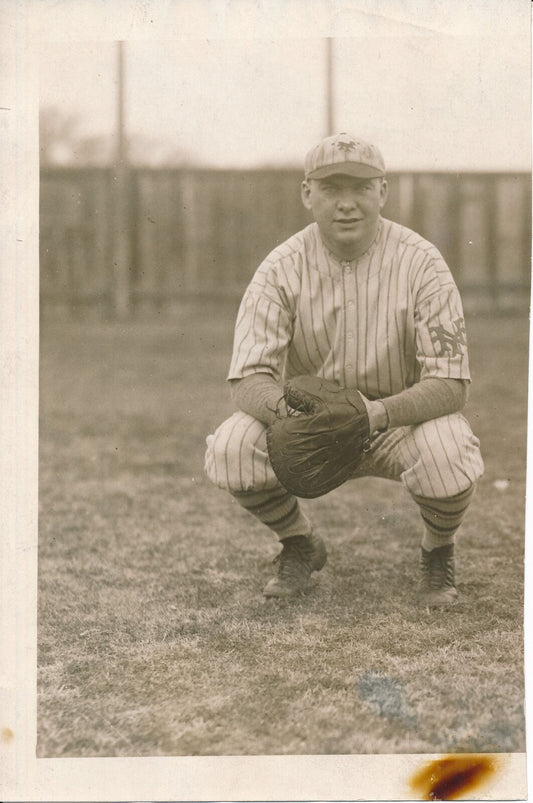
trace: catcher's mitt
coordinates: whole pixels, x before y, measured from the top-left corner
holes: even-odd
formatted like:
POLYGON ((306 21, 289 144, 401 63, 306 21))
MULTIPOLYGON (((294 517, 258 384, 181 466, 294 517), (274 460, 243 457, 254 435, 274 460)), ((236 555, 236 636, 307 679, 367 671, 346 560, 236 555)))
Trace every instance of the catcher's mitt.
POLYGON ((355 390, 343 388, 335 382, 312 376, 299 376, 288 381, 284 387, 284 399, 287 405, 287 416, 279 416, 267 432, 267 444, 270 460, 278 480, 293 495, 305 498, 312 498, 320 496, 343 484, 354 472, 361 462, 364 453, 370 449, 369 420, 365 404, 360 394, 355 390))

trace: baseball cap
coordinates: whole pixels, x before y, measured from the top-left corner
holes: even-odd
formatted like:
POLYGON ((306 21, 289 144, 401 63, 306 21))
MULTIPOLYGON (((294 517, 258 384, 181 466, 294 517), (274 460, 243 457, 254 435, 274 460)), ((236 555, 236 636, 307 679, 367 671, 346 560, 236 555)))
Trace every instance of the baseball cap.
POLYGON ((335 174, 346 174, 354 177, 367 178, 385 176, 385 165, 382 154, 376 146, 346 132, 343 132, 326 138, 308 152, 305 158, 304 166, 306 179, 320 179, 335 174))

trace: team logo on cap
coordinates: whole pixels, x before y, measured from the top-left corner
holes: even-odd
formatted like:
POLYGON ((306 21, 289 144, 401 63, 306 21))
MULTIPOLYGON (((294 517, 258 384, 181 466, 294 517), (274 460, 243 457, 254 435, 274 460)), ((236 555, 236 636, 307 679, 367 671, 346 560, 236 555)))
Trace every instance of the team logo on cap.
POLYGON ((338 148, 346 153, 357 148, 359 144, 352 139, 347 141, 345 140, 338 140, 336 144, 338 148))
POLYGON ((351 151, 359 151, 359 157, 363 160, 371 160, 375 158, 372 146, 352 138, 347 139, 338 139, 335 146, 342 151, 347 159, 351 151))

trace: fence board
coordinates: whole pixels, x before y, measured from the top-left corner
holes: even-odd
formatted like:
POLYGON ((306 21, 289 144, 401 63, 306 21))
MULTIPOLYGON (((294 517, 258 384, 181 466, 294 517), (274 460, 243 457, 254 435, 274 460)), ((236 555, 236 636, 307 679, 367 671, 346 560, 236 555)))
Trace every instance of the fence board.
POLYGON ((91 171, 48 168, 41 173, 40 220, 40 269, 41 297, 45 311, 48 306, 75 311, 78 307, 97 306, 103 313, 107 313, 111 302, 110 201, 110 187, 108 171, 95 169, 91 171))
POLYGON ((461 184, 459 203, 461 211, 459 218, 459 262, 464 280, 471 287, 488 287, 489 278, 488 267, 488 233, 486 229, 487 219, 485 208, 486 185, 477 181, 475 177, 468 177, 461 184))
MULTIPOLYGON (((236 170, 137 168, 129 173, 130 218, 127 222, 131 248, 129 275, 132 312, 149 314, 172 307, 180 299, 192 294, 241 294, 257 266, 277 244, 305 226, 311 219, 300 200, 301 171, 292 169, 236 170)), ((389 175, 389 198, 383 214, 414 229, 437 245, 450 265, 467 304, 494 309, 527 304, 530 279, 531 226, 531 181, 528 173, 513 174, 398 173, 389 175)), ((44 311, 59 306, 66 310, 94 305, 107 315, 113 306, 113 255, 112 174, 110 169, 47 168, 41 172, 41 298, 44 311)))
POLYGON ((523 223, 523 208, 528 206, 520 185, 520 176, 502 177, 498 183, 496 199, 496 232, 497 264, 502 266, 502 270, 507 281, 521 281, 523 272, 522 268, 524 256, 522 252, 522 242, 521 238, 523 223))

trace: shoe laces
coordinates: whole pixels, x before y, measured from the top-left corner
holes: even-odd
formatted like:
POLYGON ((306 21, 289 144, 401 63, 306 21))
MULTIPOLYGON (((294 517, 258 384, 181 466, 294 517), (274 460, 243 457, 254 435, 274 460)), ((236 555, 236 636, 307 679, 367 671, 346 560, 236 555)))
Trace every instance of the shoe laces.
POLYGON ((424 550, 422 552, 422 569, 427 586, 431 589, 439 589, 445 587, 455 587, 454 570, 454 559, 453 552, 446 547, 441 547, 428 552, 424 550))
POLYGON ((307 574, 311 573, 312 549, 305 536, 295 536, 284 540, 282 551, 276 557, 273 562, 279 564, 278 573, 279 577, 288 580, 301 578, 303 573, 307 574))

